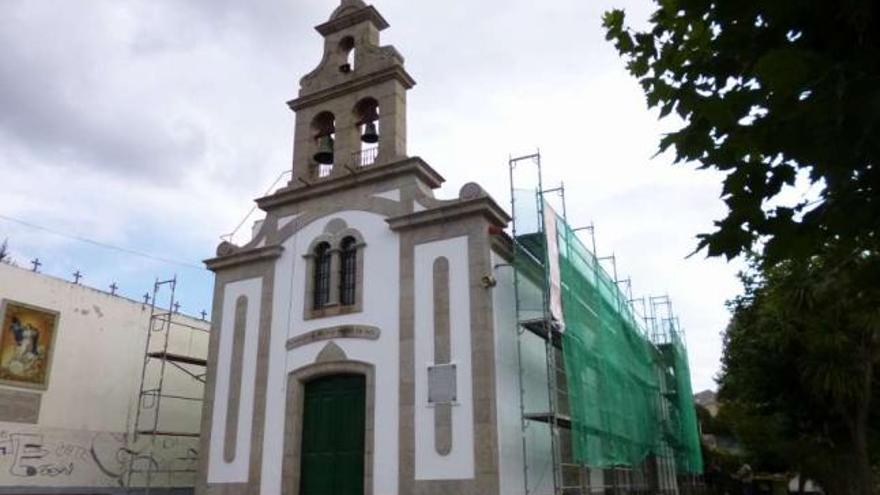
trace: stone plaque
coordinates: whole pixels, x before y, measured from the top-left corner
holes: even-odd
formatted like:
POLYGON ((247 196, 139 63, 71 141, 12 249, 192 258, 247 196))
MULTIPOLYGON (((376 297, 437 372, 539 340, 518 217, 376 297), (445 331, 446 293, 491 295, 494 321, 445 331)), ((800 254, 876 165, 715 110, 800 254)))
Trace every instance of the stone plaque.
POLYGON ((442 364, 428 367, 428 402, 431 404, 441 404, 452 403, 456 401, 457 388, 456 381, 456 364, 442 364))
POLYGON ((0 421, 34 424, 38 422, 41 399, 41 395, 37 393, 4 389, 0 389, 0 421))
POLYGON ((307 344, 324 340, 345 339, 355 339, 378 340, 381 333, 379 328, 373 326, 357 325, 342 325, 314 330, 292 338, 287 341, 286 345, 287 351, 307 344))

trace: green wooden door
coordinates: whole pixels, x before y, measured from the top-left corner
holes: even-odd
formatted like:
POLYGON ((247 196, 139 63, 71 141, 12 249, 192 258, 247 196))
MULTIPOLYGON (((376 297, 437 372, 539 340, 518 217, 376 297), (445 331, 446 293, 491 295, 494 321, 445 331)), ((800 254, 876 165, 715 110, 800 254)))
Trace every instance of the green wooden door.
POLYGON ((307 382, 305 389, 301 460, 301 495, 364 495, 365 378, 361 375, 334 375, 307 382))

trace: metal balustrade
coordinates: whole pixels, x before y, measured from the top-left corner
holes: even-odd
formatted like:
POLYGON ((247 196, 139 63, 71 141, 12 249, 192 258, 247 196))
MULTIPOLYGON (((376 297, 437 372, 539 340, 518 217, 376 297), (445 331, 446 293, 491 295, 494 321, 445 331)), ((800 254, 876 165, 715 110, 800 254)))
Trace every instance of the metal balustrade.
POLYGON ((364 167, 372 165, 375 163, 378 156, 378 145, 373 147, 369 148, 353 153, 352 162, 355 167, 364 167))

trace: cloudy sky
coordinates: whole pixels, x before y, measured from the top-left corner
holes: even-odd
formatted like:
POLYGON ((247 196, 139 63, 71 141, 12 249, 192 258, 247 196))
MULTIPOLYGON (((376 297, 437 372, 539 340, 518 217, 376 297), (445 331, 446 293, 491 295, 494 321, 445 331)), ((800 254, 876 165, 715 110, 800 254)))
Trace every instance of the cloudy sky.
MULTIPOLYGON (((0 18, 0 241, 5 237, 19 266, 39 256, 45 273, 66 278, 79 268, 87 285, 105 289, 114 280, 126 296, 140 297, 155 278, 179 274, 184 311, 193 314, 210 307, 212 276, 198 265, 212 254, 221 235, 230 232, 290 162, 293 115, 284 103, 296 95, 299 79, 320 61, 322 40, 312 27, 326 20, 337 0, 234 0, 53 1, 3 0, 0 18), (114 251, 16 223, 9 218, 171 260, 177 264, 114 251)), ((438 196, 451 198, 466 181, 480 182, 501 204, 508 204, 507 156, 542 150, 546 184, 565 183, 570 222, 578 226, 595 222, 599 255, 616 254, 620 274, 632 277, 634 294, 669 294, 688 334, 695 390, 712 387, 720 354, 720 335, 728 317, 723 303, 738 291, 735 265, 688 255, 696 245, 694 235, 711 229, 711 221, 725 213, 719 198, 721 176, 672 164, 670 155, 653 158, 659 137, 676 124, 659 122, 601 30, 601 14, 612 7, 625 8, 632 24, 643 25, 652 7, 648 0, 445 1, 377 0, 376 5, 391 24, 382 41, 397 46, 418 84, 408 95, 409 154, 421 156, 448 179, 438 196)))

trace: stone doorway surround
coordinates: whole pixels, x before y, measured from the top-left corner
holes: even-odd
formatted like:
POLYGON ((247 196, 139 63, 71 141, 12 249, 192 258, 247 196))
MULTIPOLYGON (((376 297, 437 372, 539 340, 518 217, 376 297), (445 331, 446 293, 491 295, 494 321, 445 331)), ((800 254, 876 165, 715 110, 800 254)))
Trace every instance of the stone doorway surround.
POLYGON ((373 495, 374 412, 375 396, 375 365, 359 361, 349 360, 334 353, 327 353, 326 356, 336 360, 321 361, 320 356, 318 362, 304 366, 288 374, 285 423, 283 449, 284 456, 282 464, 282 495, 299 495, 300 489, 301 446, 305 384, 314 379, 330 375, 343 374, 353 374, 365 376, 365 428, 364 451, 364 495, 373 495))

